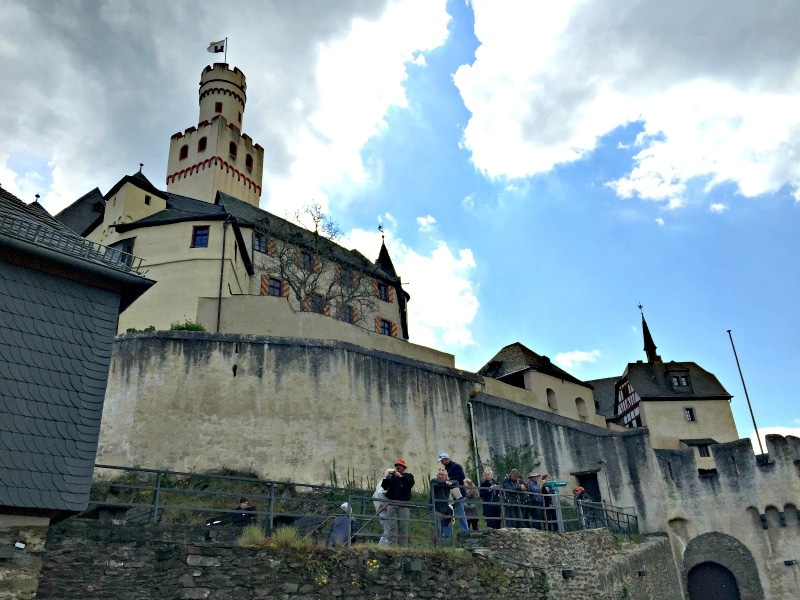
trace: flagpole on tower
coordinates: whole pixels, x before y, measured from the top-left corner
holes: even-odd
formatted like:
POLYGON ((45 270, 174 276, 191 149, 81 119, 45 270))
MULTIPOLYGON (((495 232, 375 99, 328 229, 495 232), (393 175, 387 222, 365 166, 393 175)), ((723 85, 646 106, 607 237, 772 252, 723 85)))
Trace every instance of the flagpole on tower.
POLYGON ((228 39, 226 36, 224 46, 224 61, 227 65, 227 55, 228 43, 228 39))

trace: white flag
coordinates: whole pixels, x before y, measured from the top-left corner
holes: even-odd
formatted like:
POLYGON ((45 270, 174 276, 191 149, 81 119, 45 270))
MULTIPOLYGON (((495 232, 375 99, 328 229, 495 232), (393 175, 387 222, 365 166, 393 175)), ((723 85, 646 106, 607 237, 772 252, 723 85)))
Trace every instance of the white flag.
POLYGON ((220 40, 222 41, 211 42, 206 50, 210 53, 220 53, 225 51, 225 44, 226 40, 220 40))

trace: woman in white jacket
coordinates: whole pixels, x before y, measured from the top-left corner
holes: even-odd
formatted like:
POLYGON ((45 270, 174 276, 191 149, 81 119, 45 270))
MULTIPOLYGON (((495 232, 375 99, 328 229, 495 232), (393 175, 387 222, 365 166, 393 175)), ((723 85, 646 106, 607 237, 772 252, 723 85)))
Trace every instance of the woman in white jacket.
POLYGON ((388 505, 386 495, 386 491, 382 487, 382 479, 384 479, 394 472, 394 469, 387 469, 384 473, 383 478, 378 481, 377 487, 373 495, 374 504, 377 515, 382 525, 383 531, 379 541, 379 545, 388 545, 390 542, 390 525, 388 515, 386 509, 388 505))

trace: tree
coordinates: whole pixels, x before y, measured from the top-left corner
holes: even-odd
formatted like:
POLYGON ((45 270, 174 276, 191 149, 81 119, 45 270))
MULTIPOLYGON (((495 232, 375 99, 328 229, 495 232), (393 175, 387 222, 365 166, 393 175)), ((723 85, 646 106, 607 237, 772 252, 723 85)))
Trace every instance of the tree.
POLYGON ((319 204, 314 203, 303 207, 292 215, 292 223, 271 217, 267 233, 269 237, 267 253, 261 260, 259 266, 262 270, 276 275, 288 289, 287 295, 291 295, 302 310, 326 314, 356 324, 378 309, 373 282, 375 277, 380 277, 379 269, 365 257, 355 250, 346 250, 337 244, 343 233, 339 225, 325 214, 319 204))

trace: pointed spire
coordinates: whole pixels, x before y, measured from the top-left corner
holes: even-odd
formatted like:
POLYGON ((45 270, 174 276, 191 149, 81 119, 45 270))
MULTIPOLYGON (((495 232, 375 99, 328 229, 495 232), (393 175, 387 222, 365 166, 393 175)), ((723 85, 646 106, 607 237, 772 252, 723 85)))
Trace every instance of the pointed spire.
POLYGON ((398 277, 392 261, 389 254, 388 250, 385 245, 385 241, 382 241, 381 250, 380 248, 379 256, 376 263, 382 270, 393 277, 398 277))
POLYGON ((643 350, 645 351, 649 364, 662 360, 656 351, 657 348, 654 342, 645 319, 643 312, 643 308, 640 303, 638 306, 640 310, 642 319, 642 328, 644 340, 644 346, 643 350))

